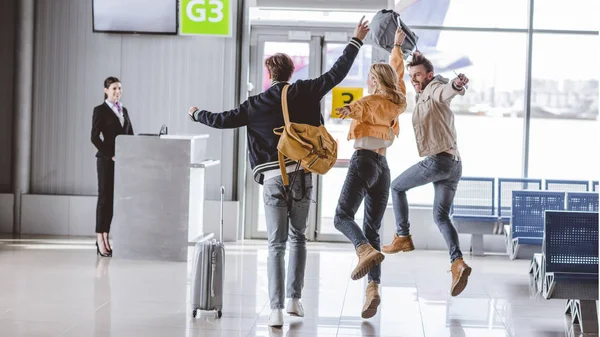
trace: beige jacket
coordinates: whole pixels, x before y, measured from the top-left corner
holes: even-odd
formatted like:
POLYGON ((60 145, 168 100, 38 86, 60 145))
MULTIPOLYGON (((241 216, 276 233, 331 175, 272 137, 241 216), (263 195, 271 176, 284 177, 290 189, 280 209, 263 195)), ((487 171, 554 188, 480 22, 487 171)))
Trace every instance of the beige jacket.
POLYGON ((450 102, 457 95, 464 95, 465 89, 458 91, 453 88, 451 81, 438 75, 427 85, 422 93, 417 95, 412 119, 419 155, 422 157, 433 155, 443 152, 448 152, 460 156, 458 151, 456 130, 454 124, 454 115, 450 108, 450 102))

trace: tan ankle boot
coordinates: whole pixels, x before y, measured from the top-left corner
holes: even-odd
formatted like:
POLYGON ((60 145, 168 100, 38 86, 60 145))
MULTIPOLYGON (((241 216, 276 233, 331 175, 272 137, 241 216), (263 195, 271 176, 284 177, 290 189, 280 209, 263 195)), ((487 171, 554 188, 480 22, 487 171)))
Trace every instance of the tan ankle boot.
POLYGON ((361 317, 366 319, 373 317, 377 313, 377 309, 380 304, 381 300, 378 289, 378 283, 374 282, 369 282, 369 283, 366 289, 366 298, 364 306, 362 312, 361 317))
POLYGON ((406 252, 413 251, 415 248, 412 239, 411 235, 403 236, 399 236, 395 233, 392 243, 388 245, 384 245, 382 248, 382 251, 387 254, 394 254, 400 252, 406 252))
POLYGON ((466 287, 468 280, 468 278, 472 270, 472 268, 466 264, 462 258, 458 258, 452 263, 451 267, 452 279, 451 292, 451 296, 458 296, 466 287))
POLYGON ((384 260, 385 256, 381 253, 375 249, 369 244, 362 244, 356 249, 358 257, 358 264, 351 274, 351 280, 357 280, 367 275, 371 268, 380 263, 384 260))

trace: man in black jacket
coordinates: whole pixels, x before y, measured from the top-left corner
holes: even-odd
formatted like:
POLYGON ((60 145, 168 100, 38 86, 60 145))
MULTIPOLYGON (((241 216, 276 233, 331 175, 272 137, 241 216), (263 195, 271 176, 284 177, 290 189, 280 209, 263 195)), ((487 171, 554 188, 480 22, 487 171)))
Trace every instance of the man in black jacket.
MULTIPOLYGON (((285 192, 279 167, 277 145, 279 138, 272 130, 284 125, 281 103, 281 93, 284 86, 292 77, 294 70, 293 60, 287 55, 279 53, 268 58, 265 62, 272 83, 270 87, 259 95, 253 96, 235 109, 218 113, 213 113, 193 107, 189 111, 189 116, 193 120, 214 128, 236 128, 246 126, 249 150, 249 157, 255 181, 264 186, 264 198, 269 246, 268 269, 268 277, 271 312, 268 325, 277 327, 283 325, 285 266, 284 258, 288 233, 291 244, 287 285, 287 296, 290 300, 285 311, 294 316, 304 316, 304 311, 300 301, 304 280, 304 274, 306 259, 306 239, 305 235, 312 189, 312 175, 301 170, 294 174, 296 164, 290 160, 286 160, 287 170, 291 182, 294 175, 298 175, 291 192, 293 199, 288 215, 288 206, 284 197, 285 192)), ((358 53, 369 30, 367 21, 363 17, 355 29, 354 36, 331 69, 316 79, 298 80, 290 86, 287 96, 290 118, 292 122, 318 126, 324 123, 319 103, 325 95, 346 77, 358 53)))

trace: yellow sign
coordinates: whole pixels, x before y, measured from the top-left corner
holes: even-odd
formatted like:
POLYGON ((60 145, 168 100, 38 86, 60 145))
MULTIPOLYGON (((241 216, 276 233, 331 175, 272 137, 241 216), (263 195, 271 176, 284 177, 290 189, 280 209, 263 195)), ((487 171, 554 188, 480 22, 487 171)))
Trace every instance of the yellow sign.
POLYGON ((363 87, 335 87, 332 91, 332 102, 331 117, 336 118, 340 118, 339 114, 337 113, 336 108, 340 108, 344 106, 360 99, 363 95, 363 87))

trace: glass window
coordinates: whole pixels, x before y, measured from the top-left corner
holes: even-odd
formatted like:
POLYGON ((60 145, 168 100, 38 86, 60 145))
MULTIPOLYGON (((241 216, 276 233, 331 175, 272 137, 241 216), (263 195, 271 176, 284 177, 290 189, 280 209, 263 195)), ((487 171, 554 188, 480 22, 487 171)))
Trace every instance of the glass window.
POLYGON ((600 169, 600 160, 596 148, 600 142, 599 123, 599 87, 598 80, 600 73, 598 66, 600 55, 599 37, 582 35, 534 34, 533 46, 532 87, 531 105, 532 105, 529 161, 529 176, 538 178, 575 179, 587 180, 596 178, 600 169), (567 53, 562 52, 565 45, 578 46, 574 50, 567 53))
MULTIPOLYGON (((568 1, 558 0, 538 0, 534 2, 534 28, 539 29, 566 30, 587 30, 598 31, 600 27, 598 17, 598 13, 600 13, 600 1, 596 0, 572 0, 568 1)), ((570 42, 566 45, 572 45, 570 42)))
POLYGON ((476 0, 410 0, 406 1, 402 1, 396 5, 396 10, 400 13, 402 21, 409 25, 415 25, 463 27, 508 28, 527 28, 527 11, 528 1, 520 0, 488 1, 476 0))
POLYGON ((369 19, 375 15, 375 12, 362 12, 353 11, 349 12, 339 11, 324 11, 304 9, 291 10, 289 9, 263 9, 254 7, 250 7, 250 20, 254 23, 258 23, 261 21, 280 21, 303 22, 324 22, 329 23, 333 22, 340 23, 358 23, 362 16, 365 15, 369 19))
MULTIPOLYGON (((455 115, 455 125, 458 136, 458 146, 463 162, 463 176, 512 177, 521 177, 522 163, 523 114, 525 75, 526 45, 526 35, 518 33, 497 33, 442 31, 439 35, 439 41, 434 48, 421 48, 422 52, 432 61, 436 73, 450 79, 456 77, 455 73, 465 73, 470 79, 469 88, 465 96, 458 96, 452 102, 451 106, 455 115)), ((388 152, 388 161, 393 179, 421 159, 418 154, 412 123, 412 111, 416 95, 406 75, 408 108, 406 112, 400 116, 400 135, 388 152)), ((411 204, 431 205, 433 199, 433 189, 431 185, 409 191, 408 197, 411 204)))

